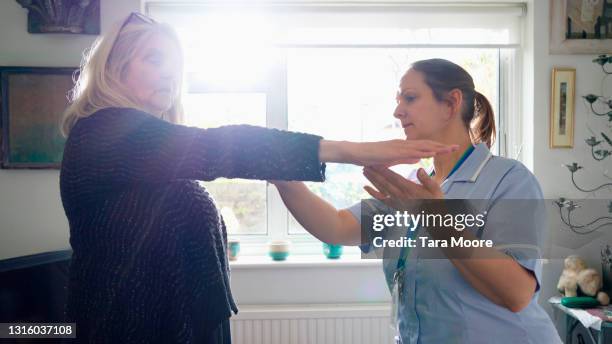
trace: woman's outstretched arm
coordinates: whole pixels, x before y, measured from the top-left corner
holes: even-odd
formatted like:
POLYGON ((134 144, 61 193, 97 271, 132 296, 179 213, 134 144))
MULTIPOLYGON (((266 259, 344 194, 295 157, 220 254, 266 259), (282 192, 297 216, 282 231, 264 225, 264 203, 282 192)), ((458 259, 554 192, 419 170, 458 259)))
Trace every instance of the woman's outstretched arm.
POLYGON ((63 173, 75 168, 83 180, 84 176, 95 182, 108 184, 138 182, 156 182, 178 179, 212 180, 220 177, 253 179, 321 181, 325 178, 323 162, 337 162, 363 165, 378 164, 393 164, 410 161, 452 149, 434 142, 396 140, 372 143, 359 143, 322 140, 321 136, 291 132, 246 125, 236 125, 205 129, 172 124, 138 110, 126 108, 108 108, 80 120, 75 125, 66 143, 63 173), (78 166, 71 166, 70 161, 78 161, 78 166))
POLYGON ((128 108, 107 108, 76 122, 66 143, 60 181, 62 197, 68 199, 88 201, 88 197, 115 191, 117 185, 129 185, 135 183, 157 183, 180 179, 213 180, 220 177, 268 180, 287 180, 324 181, 325 161, 358 164, 386 163, 392 164, 450 150, 451 148, 432 142, 408 142, 401 140, 376 143, 358 143, 322 140, 320 136, 278 130, 246 125, 238 125, 204 129, 173 124, 137 110, 128 108))
POLYGON ((246 125, 238 125, 204 129, 173 124, 138 110, 126 108, 107 108, 78 121, 72 130, 66 144, 62 172, 67 176, 74 174, 74 179, 100 186, 130 183, 155 183, 179 179, 212 180, 220 177, 254 179, 273 179, 323 181, 324 169, 319 160, 319 136, 300 134, 246 125))
POLYGON ((392 140, 376 142, 360 142, 338 141, 321 140, 320 145, 319 157, 322 162, 333 162, 353 164, 362 166, 381 165, 390 166, 400 164, 410 164, 418 162, 421 158, 428 158, 440 154, 450 153, 458 149, 457 145, 450 146, 427 140, 397 140, 392 140))
POLYGON ((272 181, 272 183, 276 186, 286 206, 299 223, 309 232, 320 240, 324 242, 332 244, 357 245, 361 244, 361 237, 360 226, 358 222, 348 210, 339 210, 309 190, 304 183, 300 182, 272 181))

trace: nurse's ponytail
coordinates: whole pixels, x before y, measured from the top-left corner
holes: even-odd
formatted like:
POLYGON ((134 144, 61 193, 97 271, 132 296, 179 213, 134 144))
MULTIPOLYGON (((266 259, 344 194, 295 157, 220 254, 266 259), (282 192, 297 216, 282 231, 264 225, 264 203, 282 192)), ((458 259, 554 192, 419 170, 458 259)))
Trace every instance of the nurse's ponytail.
POLYGON ((441 59, 430 59, 418 61, 414 63, 411 68, 422 73, 427 84, 432 90, 435 98, 440 102, 445 100, 449 92, 455 89, 459 89, 462 93, 464 101, 462 115, 462 119, 471 136, 472 140, 476 143, 484 143, 490 148, 494 143, 496 131, 494 113, 491 105, 484 95, 477 91, 475 89, 472 77, 461 67, 447 60, 441 59))
POLYGON ((485 96, 475 90, 474 97, 474 115, 470 122, 470 129, 472 137, 476 142, 483 142, 490 148, 494 142, 496 132, 494 112, 491 105, 485 96))

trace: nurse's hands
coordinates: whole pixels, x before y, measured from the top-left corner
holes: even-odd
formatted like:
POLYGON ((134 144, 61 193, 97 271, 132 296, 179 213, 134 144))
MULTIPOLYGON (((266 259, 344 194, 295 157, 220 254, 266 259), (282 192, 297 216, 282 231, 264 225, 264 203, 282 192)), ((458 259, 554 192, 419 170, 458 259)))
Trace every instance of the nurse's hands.
POLYGON ((386 167, 382 166, 372 166, 363 168, 363 174, 372 184, 375 188, 366 185, 364 189, 372 196, 392 208, 399 210, 413 209, 416 201, 424 199, 444 199, 444 195, 439 184, 429 177, 425 171, 421 168, 417 171, 417 177, 421 183, 420 185, 407 179, 386 167))
POLYGON ((432 157, 442 154, 447 154, 455 151, 459 149, 459 145, 447 145, 429 140, 402 140, 398 139, 378 142, 365 142, 361 143, 342 141, 320 140, 319 156, 320 162, 329 162, 346 163, 364 166, 377 165, 391 166, 401 164, 412 164, 418 162, 420 159, 432 157))

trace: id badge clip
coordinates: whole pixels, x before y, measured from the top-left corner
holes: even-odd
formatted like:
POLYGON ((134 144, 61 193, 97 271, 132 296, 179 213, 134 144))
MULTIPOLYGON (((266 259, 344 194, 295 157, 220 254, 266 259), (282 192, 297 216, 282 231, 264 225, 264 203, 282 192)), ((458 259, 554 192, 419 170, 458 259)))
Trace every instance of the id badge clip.
POLYGON ((390 326, 399 337, 399 322, 398 324, 399 316, 399 307, 400 297, 402 289, 403 279, 403 269, 402 269, 395 272, 393 278, 392 293, 391 291, 392 297, 392 302, 390 318, 390 326))

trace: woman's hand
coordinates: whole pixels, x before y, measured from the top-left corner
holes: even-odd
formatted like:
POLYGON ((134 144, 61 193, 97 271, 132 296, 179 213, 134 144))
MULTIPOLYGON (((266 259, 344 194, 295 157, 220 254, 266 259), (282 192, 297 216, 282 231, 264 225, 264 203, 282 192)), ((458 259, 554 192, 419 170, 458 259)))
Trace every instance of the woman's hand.
POLYGON ((415 200, 430 199, 444 199, 444 195, 439 185, 431 178, 427 174, 422 168, 418 169, 417 176, 422 185, 420 185, 411 181, 398 174, 386 167, 380 166, 375 166, 371 167, 365 167, 363 173, 368 180, 373 184, 376 189, 365 185, 364 189, 373 197, 379 200, 388 206, 394 209, 401 210, 413 209, 415 205, 415 200))
POLYGON ((347 163, 365 166, 376 165, 391 166, 401 164, 412 164, 417 162, 423 158, 427 158, 442 154, 446 154, 457 150, 459 145, 445 145, 434 141, 426 140, 398 140, 360 143, 340 141, 321 140, 320 146, 319 157, 321 162, 330 162, 347 163))

